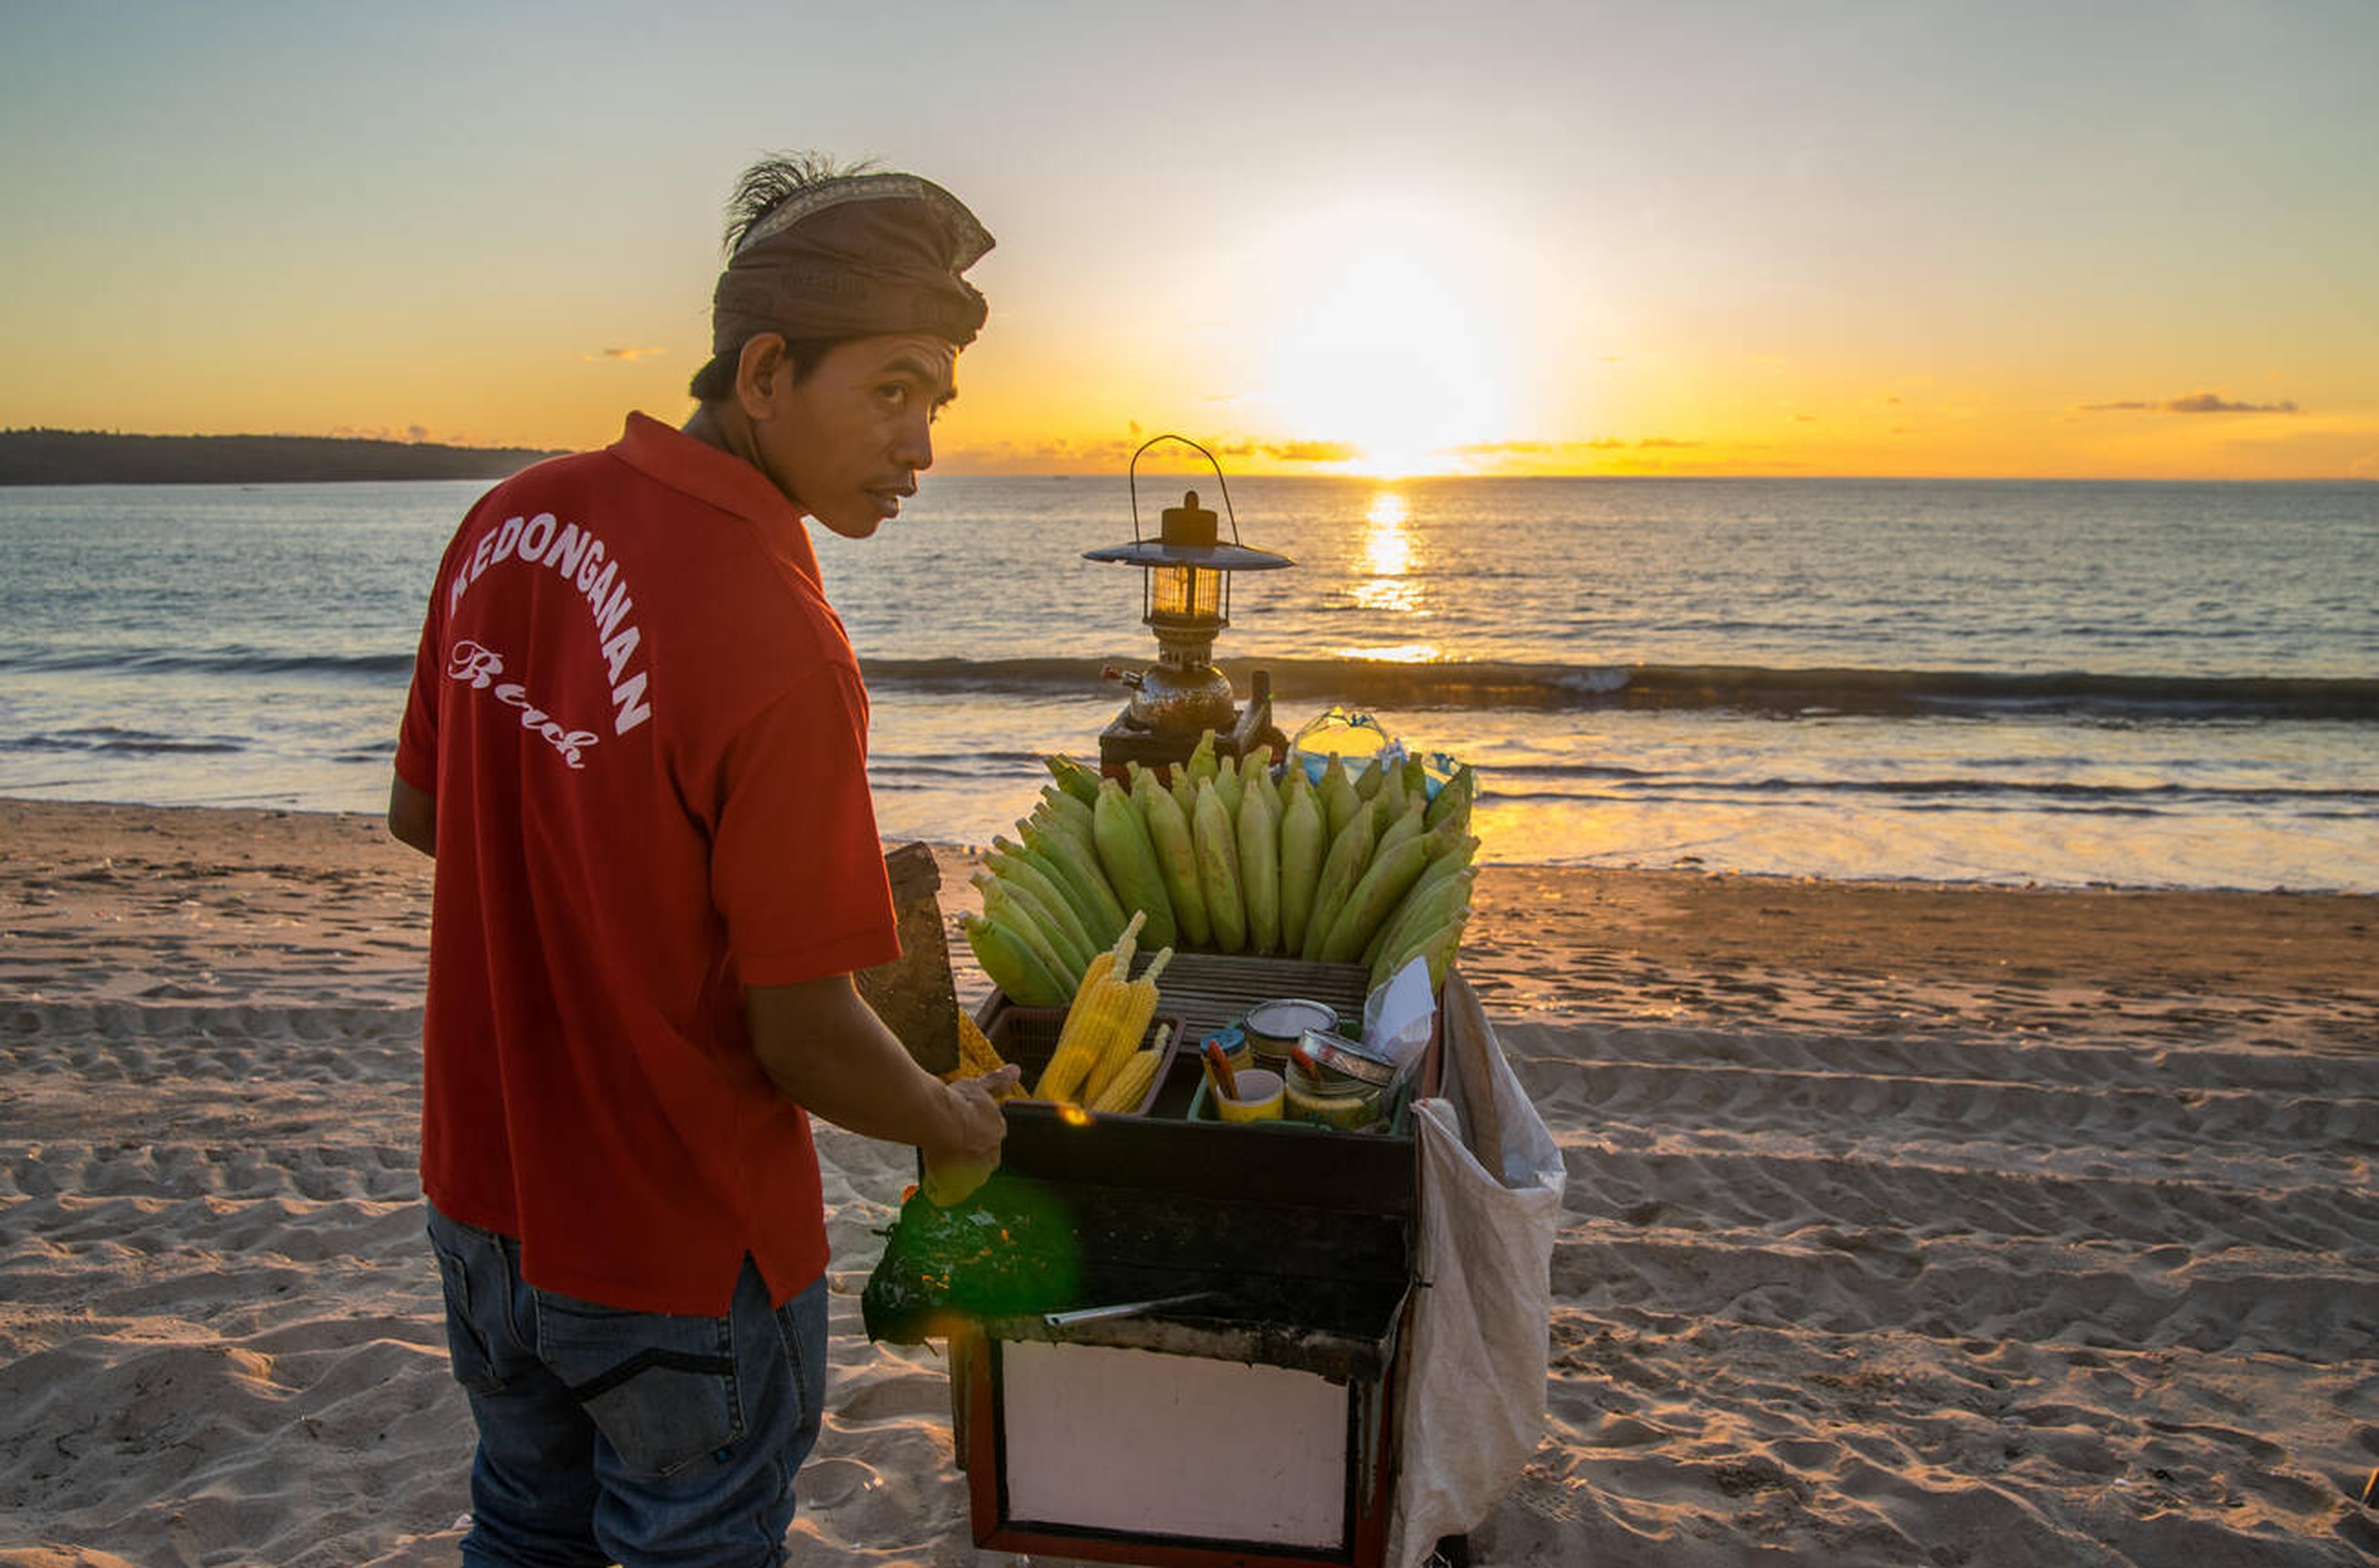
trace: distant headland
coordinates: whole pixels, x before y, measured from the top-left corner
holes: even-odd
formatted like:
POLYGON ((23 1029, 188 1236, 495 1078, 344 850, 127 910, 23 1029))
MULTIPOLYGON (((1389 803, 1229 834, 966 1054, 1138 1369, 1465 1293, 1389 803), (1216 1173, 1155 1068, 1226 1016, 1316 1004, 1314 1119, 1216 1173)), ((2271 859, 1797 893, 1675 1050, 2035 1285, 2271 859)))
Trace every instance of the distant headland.
POLYGON ((0 431, 0 485, 258 483, 371 480, 492 479, 507 476, 556 452, 521 448, 487 449, 367 439, 248 435, 165 436, 30 428, 0 431))

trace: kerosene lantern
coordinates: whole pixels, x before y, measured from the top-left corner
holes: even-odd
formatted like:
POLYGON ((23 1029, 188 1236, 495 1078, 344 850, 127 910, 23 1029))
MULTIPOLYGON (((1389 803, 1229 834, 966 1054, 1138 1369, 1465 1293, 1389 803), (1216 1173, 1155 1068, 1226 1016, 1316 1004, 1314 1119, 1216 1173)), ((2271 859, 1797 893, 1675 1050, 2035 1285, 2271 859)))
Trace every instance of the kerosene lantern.
POLYGON ((1136 564, 1144 570, 1143 619, 1159 643, 1158 663, 1142 671, 1126 671, 1108 667, 1105 674, 1132 689, 1133 698, 1100 736, 1102 772, 1122 778, 1130 761, 1162 767, 1187 760, 1204 730, 1215 730, 1217 753, 1236 757, 1266 739, 1280 746, 1272 720, 1268 675, 1259 669, 1250 680, 1250 700, 1243 710, 1237 703, 1228 679, 1212 661, 1213 642, 1229 621, 1231 573, 1290 567, 1289 558, 1241 545, 1220 465, 1205 449, 1181 436, 1161 435, 1145 441, 1133 455, 1130 476, 1135 541, 1084 552, 1086 560, 1136 564), (1214 466, 1232 535, 1230 543, 1220 542, 1218 513, 1201 505, 1197 490, 1187 490, 1179 506, 1162 509, 1158 537, 1143 538, 1137 508, 1136 464, 1149 447, 1169 440, 1190 447, 1214 466))

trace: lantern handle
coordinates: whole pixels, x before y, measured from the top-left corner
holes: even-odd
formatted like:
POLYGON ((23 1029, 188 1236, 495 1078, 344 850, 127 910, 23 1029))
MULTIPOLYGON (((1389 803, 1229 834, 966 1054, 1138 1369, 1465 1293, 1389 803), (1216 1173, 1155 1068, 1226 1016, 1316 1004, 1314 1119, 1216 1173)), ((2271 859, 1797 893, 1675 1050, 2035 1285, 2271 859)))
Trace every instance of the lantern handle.
POLYGON ((1235 513, 1231 508, 1226 478, 1214 456, 1200 444, 1177 434, 1165 433, 1152 437, 1134 452, 1128 472, 1128 480, 1130 485, 1135 543, 1141 541, 1137 512, 1136 468, 1138 458, 1153 446, 1165 440, 1178 441, 1203 455, 1214 468, 1231 525, 1232 542, 1236 547, 1241 544, 1237 529, 1235 513))

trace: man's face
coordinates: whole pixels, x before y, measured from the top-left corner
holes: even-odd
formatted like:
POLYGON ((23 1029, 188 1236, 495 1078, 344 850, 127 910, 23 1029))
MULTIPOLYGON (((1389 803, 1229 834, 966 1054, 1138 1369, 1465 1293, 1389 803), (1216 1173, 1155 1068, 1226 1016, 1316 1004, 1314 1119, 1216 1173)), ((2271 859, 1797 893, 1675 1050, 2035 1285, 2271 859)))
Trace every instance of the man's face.
POLYGON ((755 438, 770 474, 798 507, 845 538, 865 538, 900 512, 900 498, 914 493, 916 475, 933 463, 930 426, 941 408, 957 395, 954 379, 956 348, 945 340, 920 332, 873 337, 835 346, 797 386, 791 381, 790 364, 779 362, 767 391, 767 416, 755 421, 755 438))

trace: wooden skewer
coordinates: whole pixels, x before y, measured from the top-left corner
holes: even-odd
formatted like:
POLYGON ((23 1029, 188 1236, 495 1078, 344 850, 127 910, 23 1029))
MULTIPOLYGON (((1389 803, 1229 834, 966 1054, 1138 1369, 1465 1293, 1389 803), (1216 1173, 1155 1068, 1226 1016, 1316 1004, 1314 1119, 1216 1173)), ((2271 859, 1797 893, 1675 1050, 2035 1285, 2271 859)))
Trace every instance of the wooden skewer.
POLYGON ((1205 1062, 1218 1092, 1226 1098, 1236 1102, 1238 1098, 1235 1076, 1226 1054, 1219 1043, 1211 1039, 1203 1043, 1202 1052, 1205 1062))

